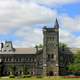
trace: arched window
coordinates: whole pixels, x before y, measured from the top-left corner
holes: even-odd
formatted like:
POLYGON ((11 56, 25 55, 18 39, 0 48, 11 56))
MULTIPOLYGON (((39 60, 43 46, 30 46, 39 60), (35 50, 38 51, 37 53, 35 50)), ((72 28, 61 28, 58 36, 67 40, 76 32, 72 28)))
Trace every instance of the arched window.
POLYGON ((49 60, 54 58, 54 54, 48 54, 48 60, 49 60))
POLYGON ((54 57, 54 55, 52 53, 51 56, 52 60, 54 57))

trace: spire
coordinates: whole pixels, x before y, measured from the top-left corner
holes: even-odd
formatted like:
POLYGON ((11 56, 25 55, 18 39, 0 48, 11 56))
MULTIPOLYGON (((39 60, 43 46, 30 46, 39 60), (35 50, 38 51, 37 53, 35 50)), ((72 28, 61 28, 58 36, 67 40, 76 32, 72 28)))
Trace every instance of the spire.
POLYGON ((59 26, 57 18, 56 17, 55 25, 54 23, 54 28, 59 28, 59 26))

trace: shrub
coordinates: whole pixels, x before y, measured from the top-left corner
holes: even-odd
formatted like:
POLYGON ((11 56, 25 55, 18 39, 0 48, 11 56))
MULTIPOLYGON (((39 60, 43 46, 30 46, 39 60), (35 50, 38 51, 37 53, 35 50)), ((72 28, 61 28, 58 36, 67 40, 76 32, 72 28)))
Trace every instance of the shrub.
POLYGON ((30 73, 29 75, 26 75, 27 78, 31 77, 30 73))
POLYGON ((38 75, 37 78, 42 78, 42 75, 38 75))
POLYGON ((26 75, 22 75, 22 78, 26 78, 28 76, 26 75))
POLYGON ((31 77, 31 75, 22 75, 22 78, 27 78, 31 77))
POLYGON ((15 76, 14 75, 10 75, 9 78, 15 78, 15 76))
POLYGON ((75 72, 76 77, 77 76, 80 76, 80 72, 75 72))

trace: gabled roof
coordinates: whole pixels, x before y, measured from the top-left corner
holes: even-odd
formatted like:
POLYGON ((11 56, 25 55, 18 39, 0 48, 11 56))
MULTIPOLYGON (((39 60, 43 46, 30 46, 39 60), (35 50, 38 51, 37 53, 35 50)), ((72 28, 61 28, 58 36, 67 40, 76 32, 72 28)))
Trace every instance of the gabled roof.
POLYGON ((18 54, 36 54, 36 48, 15 48, 15 52, 13 53, 18 54))
POLYGON ((0 50, 0 54, 36 54, 36 48, 15 48, 15 50, 13 51, 7 51, 1 52, 0 50))

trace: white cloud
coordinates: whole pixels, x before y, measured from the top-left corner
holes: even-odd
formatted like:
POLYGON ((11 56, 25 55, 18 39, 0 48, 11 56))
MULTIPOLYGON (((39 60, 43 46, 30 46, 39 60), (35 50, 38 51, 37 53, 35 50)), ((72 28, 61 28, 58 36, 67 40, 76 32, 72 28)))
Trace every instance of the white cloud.
POLYGON ((72 45, 75 41, 75 36, 70 32, 66 30, 62 29, 60 29, 60 35, 59 33, 60 41, 61 42, 66 44, 70 47, 74 47, 72 45))
POLYGON ((72 17, 65 15, 61 16, 60 17, 60 24, 62 24, 62 27, 69 30, 73 32, 80 32, 80 16, 76 16, 72 18, 72 17))
MULTIPOLYGON (((28 1, 32 1, 40 4, 52 6, 58 5, 62 5, 66 4, 75 3, 77 2, 78 4, 80 1, 80 0, 26 0, 28 1)), ((23 1, 27 1, 25 0, 20 0, 23 1)))
POLYGON ((44 7, 32 2, 25 2, 27 3, 24 2, 22 3, 16 0, 2 0, 4 1, 1 0, 0 3, 0 28, 1 26, 0 35, 2 32, 2 34, 8 31, 10 31, 8 30, 16 27, 22 27, 23 25, 27 26, 28 25, 32 25, 40 23, 47 23, 52 21, 54 16, 57 16, 57 12, 55 10, 53 11, 49 8, 44 7))
POLYGON ((66 15, 58 15, 56 10, 53 10, 47 7, 39 5, 39 4, 48 5, 50 6, 58 4, 57 5, 61 4, 60 5, 72 3, 76 2, 80 2, 80 0, 57 0, 59 1, 55 0, 26 0, 26 3, 25 0, 0 0, 0 34, 6 34, 12 31, 12 29, 17 28, 19 28, 15 34, 17 37, 20 37, 20 40, 16 40, 14 43, 15 46, 18 47, 30 47, 35 45, 36 44, 42 43, 42 34, 41 29, 37 28, 37 29, 32 27, 32 25, 39 24, 37 23, 41 24, 40 23, 42 24, 53 22, 56 16, 60 16, 59 18, 59 22, 61 27, 60 32, 60 41, 61 41, 68 44, 69 46, 74 47, 72 46, 79 47, 80 47, 79 43, 80 41, 80 37, 76 38, 78 37, 74 36, 75 35, 71 33, 73 32, 77 32, 78 31, 79 33, 80 29, 80 16, 79 16, 72 18, 70 16, 66 15), (65 30, 66 29, 68 30, 65 30))
MULTIPOLYGON (((37 28, 34 29, 30 27, 26 27, 24 28, 23 28, 19 30, 15 33, 17 36, 21 38, 21 39, 14 42, 14 47, 21 47, 19 46, 24 47, 32 47, 36 45, 37 44, 42 44, 43 42, 43 38, 42 29, 35 29, 37 28)), ((67 44, 69 47, 74 47, 79 48, 80 46, 80 36, 78 37, 77 37, 67 30, 62 29, 59 30, 60 32, 59 31, 60 35, 60 42, 67 44)))
POLYGON ((68 47, 79 48, 80 48, 80 36, 76 36, 74 35, 70 32, 63 29, 60 29, 60 42, 64 43, 68 45, 68 47))
POLYGON ((74 41, 73 39, 74 43, 71 45, 74 47, 80 48, 80 36, 76 38, 76 36, 74 41))
POLYGON ((14 42, 14 43, 16 47, 21 47, 19 46, 24 47, 32 47, 36 45, 37 44, 42 44, 42 29, 38 29, 30 27, 25 27, 20 29, 15 33, 16 35, 17 36, 21 38, 21 39, 14 42), (18 45, 18 43, 19 43, 19 44, 18 45))
POLYGON ((75 15, 77 16, 73 17, 71 17, 67 15, 61 15, 59 19, 60 24, 61 28, 60 31, 60 41, 63 42, 67 44, 71 47, 78 47, 79 49, 80 45, 80 36, 77 36, 76 37, 75 32, 79 32, 80 34, 80 16, 75 15))

